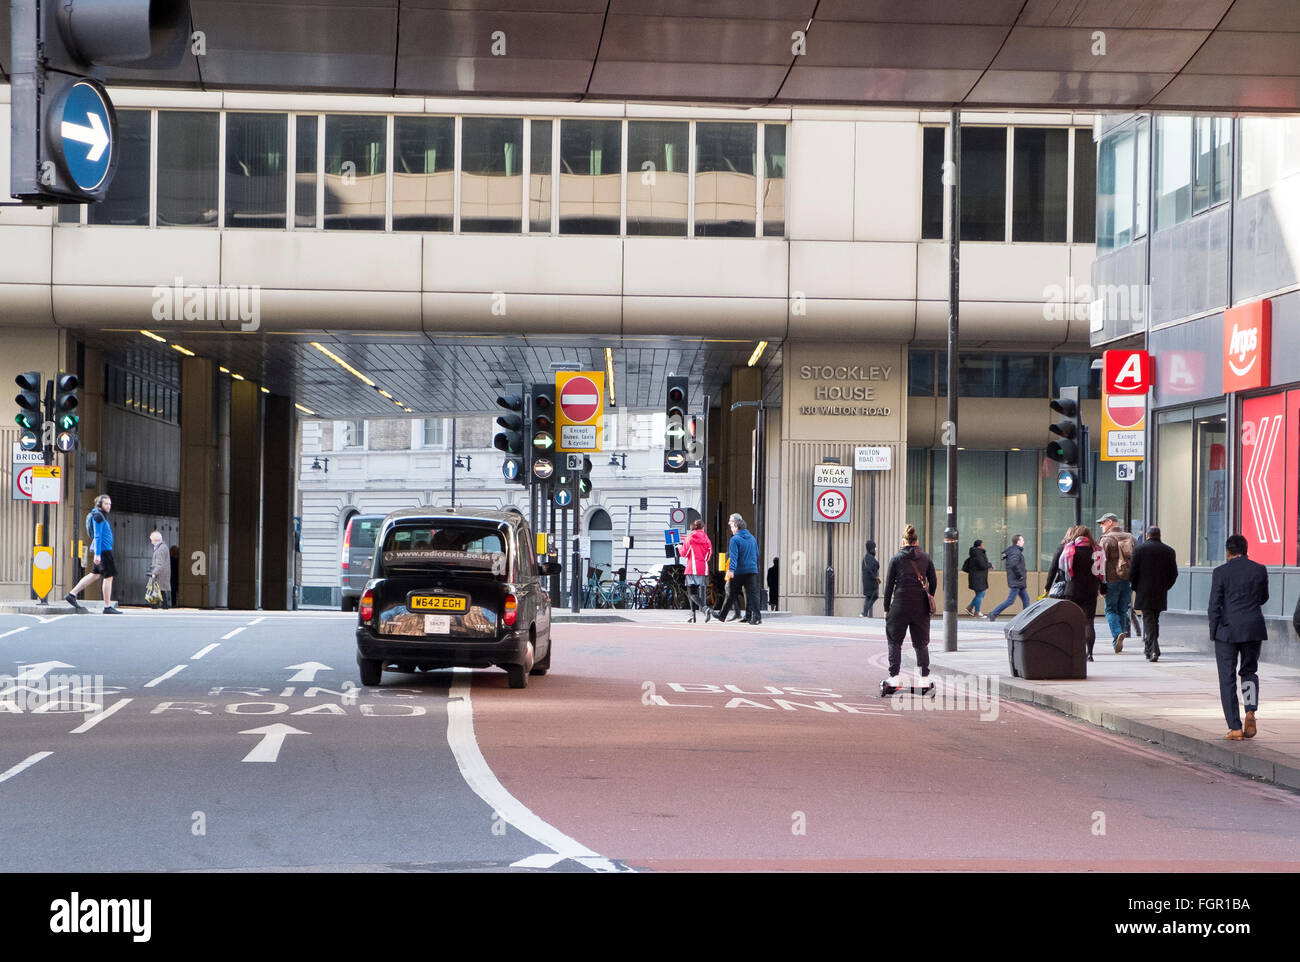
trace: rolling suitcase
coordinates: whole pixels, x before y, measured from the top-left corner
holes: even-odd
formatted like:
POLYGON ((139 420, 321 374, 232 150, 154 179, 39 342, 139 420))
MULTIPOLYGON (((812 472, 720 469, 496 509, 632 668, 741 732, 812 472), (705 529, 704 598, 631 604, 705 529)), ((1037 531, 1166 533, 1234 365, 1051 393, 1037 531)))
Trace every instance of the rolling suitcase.
POLYGON ((1008 624, 1005 630, 1011 675, 1028 679, 1082 679, 1087 677, 1084 635, 1085 615, 1078 605, 1069 600, 1045 598, 1028 606, 1008 624))

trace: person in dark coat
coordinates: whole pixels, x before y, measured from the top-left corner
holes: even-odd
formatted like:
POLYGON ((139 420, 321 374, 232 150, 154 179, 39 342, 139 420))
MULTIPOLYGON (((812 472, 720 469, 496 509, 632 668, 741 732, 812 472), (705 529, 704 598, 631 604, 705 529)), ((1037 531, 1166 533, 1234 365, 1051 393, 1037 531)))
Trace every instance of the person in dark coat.
POLYGON ((1178 578, 1176 551, 1162 542, 1160 528, 1153 526, 1147 529, 1146 538, 1133 552, 1129 564, 1129 580, 1134 592, 1134 608, 1142 612, 1144 648, 1146 659, 1155 663, 1159 658, 1159 616, 1167 607, 1167 593, 1178 578))
POLYGON ((1225 736, 1228 741, 1254 737, 1256 733, 1255 713, 1259 707, 1258 662, 1262 641, 1268 639, 1262 608, 1269 598, 1267 568, 1247 558, 1248 542, 1241 534, 1233 534, 1226 539, 1227 561, 1214 569, 1208 611, 1210 633, 1215 645, 1222 707, 1229 730, 1225 736), (1239 712, 1236 674, 1240 676, 1246 713, 1244 727, 1239 712))
POLYGON ((1066 582, 1065 599, 1075 602, 1082 610, 1085 618, 1083 639, 1088 661, 1094 661, 1096 603, 1102 595, 1104 555, 1087 526, 1078 525, 1070 528, 1054 556, 1049 573, 1049 584, 1058 576, 1066 582))
POLYGON ((879 576, 880 565, 876 555, 876 543, 872 540, 868 540, 865 545, 866 552, 863 557, 861 565, 862 587, 864 602, 862 617, 874 617, 873 608, 879 597, 879 588, 881 580, 879 576))
POLYGON ((986 619, 991 622, 1019 597, 1022 605, 1022 610, 1031 604, 1027 590, 1027 570, 1023 553, 1024 537, 1020 533, 1012 537, 1012 542, 1002 554, 1002 558, 1006 572, 1009 591, 1006 600, 987 615, 986 619))
POLYGON ((779 583, 779 558, 774 556, 772 563, 767 572, 767 580, 769 595, 769 609, 774 611, 778 609, 779 583))
POLYGON ((968 557, 963 564, 962 571, 968 574, 968 587, 974 594, 973 602, 965 609, 966 614, 977 618, 982 617, 980 609, 988 586, 987 572, 992 568, 992 564, 988 559, 982 540, 976 540, 969 551, 968 557))
POLYGON ((918 547, 918 536, 912 524, 906 526, 901 549, 890 561, 885 582, 884 598, 890 686, 900 687, 901 653, 903 637, 909 633, 922 679, 930 674, 929 644, 931 615, 930 598, 937 589, 936 572, 931 558, 918 547))

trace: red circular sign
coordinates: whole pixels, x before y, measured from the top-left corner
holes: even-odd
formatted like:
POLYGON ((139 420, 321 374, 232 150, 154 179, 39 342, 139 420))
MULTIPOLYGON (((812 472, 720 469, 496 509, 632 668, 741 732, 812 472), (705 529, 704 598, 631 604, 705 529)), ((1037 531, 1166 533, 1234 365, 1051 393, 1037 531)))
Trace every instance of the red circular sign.
POLYGON ((599 410, 601 406, 600 390, 590 378, 583 376, 570 378, 561 388, 557 399, 563 418, 572 423, 584 423, 590 420, 599 410))
POLYGON ((1143 421, 1145 414, 1146 399, 1144 395, 1132 394, 1106 395, 1106 412, 1109 419, 1116 427, 1129 429, 1134 428, 1143 421))
POLYGON ((848 506, 848 501, 844 494, 836 490, 827 490, 818 495, 815 504, 817 513, 828 520, 836 520, 844 515, 848 506))
POLYGON ((33 466, 29 465, 22 468, 17 476, 16 483, 19 490, 25 496, 30 497, 32 493, 33 483, 33 466))

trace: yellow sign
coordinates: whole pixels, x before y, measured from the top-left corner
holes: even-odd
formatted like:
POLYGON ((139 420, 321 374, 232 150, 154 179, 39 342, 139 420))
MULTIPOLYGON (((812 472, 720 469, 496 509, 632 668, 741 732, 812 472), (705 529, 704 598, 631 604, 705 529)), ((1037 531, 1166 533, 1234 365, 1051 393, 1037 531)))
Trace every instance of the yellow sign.
POLYGON ((463 597, 429 596, 416 596, 411 598, 410 608, 414 611, 433 610, 441 610, 459 612, 467 611, 467 599, 463 597))
POLYGON ((43 600, 49 595, 53 587, 53 564, 54 560, 53 549, 48 546, 37 545, 33 547, 31 586, 36 595, 43 600))
POLYGON ((540 556, 548 554, 548 534, 545 532, 537 532, 535 535, 535 553, 540 556))
POLYGON ((32 467, 31 499, 33 503, 58 503, 61 499, 62 492, 61 483, 61 469, 57 466, 45 466, 40 465, 32 467))
POLYGON ((557 452, 588 453, 602 451, 602 425, 604 410, 604 397, 605 373, 601 371, 588 372, 557 372, 555 398, 557 452))
POLYGON ((728 558, 726 552, 719 552, 717 556, 718 562, 718 569, 720 573, 725 573, 728 569, 728 558))

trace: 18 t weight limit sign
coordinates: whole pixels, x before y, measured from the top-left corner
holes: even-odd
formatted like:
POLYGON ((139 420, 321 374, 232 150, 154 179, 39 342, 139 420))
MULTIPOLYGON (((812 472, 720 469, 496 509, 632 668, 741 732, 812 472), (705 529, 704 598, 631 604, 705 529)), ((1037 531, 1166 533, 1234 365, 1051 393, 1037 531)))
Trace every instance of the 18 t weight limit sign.
POLYGON ((843 492, 836 490, 829 490, 821 493, 817 500, 815 508, 822 521, 835 522, 847 520, 845 516, 848 510, 848 501, 843 492))

